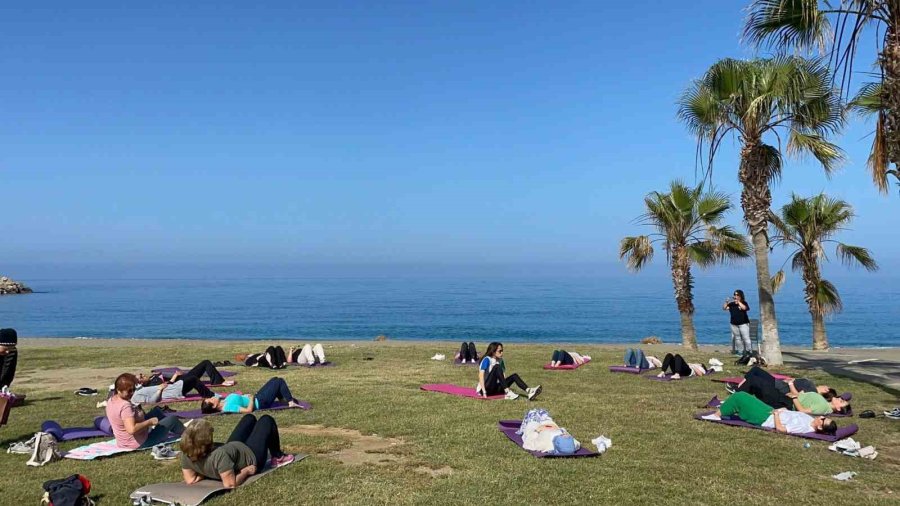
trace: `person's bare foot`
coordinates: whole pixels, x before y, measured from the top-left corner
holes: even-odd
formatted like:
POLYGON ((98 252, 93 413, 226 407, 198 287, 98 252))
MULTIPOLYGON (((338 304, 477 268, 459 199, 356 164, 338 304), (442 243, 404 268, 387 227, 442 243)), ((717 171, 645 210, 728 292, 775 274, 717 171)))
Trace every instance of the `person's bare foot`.
POLYGON ((288 402, 288 406, 292 408, 301 408, 303 407, 300 403, 295 400, 292 400, 288 402))
POLYGON ((222 382, 222 386, 233 386, 235 385, 235 381, 231 380, 226 380, 222 382))

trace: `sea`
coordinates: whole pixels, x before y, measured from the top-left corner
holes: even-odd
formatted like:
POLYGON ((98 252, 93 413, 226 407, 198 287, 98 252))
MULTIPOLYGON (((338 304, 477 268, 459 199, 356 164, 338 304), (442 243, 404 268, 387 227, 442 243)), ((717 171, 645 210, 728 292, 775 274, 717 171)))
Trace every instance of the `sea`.
MULTIPOLYGON (((263 277, 208 273, 195 277, 143 277, 139 275, 34 277, 24 280, 35 290, 35 294, 0 297, 0 327, 15 327, 21 336, 102 338, 187 338, 213 340, 371 340, 381 334, 397 340, 503 341, 545 343, 635 343, 646 336, 657 336, 666 342, 680 343, 680 323, 670 280, 664 271, 646 274, 581 272, 572 273, 512 272, 426 272, 392 269, 386 272, 359 272, 304 275, 267 273, 263 277)), ((843 298, 843 311, 826 318, 829 341, 836 347, 900 347, 900 277, 852 273, 833 279, 843 298)), ((721 309, 722 303, 738 287, 747 292, 751 318, 758 316, 753 274, 747 268, 739 273, 694 274, 695 323, 700 344, 730 343, 728 313, 721 309)), ((790 280, 775 298, 782 344, 810 346, 811 324, 799 279, 790 280)))

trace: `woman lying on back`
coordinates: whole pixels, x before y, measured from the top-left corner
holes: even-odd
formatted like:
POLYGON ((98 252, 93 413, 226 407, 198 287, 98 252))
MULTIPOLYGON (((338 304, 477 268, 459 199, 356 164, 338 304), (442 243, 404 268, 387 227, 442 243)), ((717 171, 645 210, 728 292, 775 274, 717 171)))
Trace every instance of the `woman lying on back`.
POLYGON ((703 364, 697 363, 687 363, 680 354, 675 354, 667 353, 664 358, 662 363, 661 372, 656 376, 663 377, 670 371, 672 379, 678 379, 682 377, 693 376, 702 376, 710 372, 703 364))
POLYGON ((582 355, 575 352, 570 352, 562 350, 555 350, 552 355, 550 365, 552 367, 558 367, 562 365, 581 365, 591 360, 591 357, 587 355, 582 355))
POLYGON ((207 420, 201 419, 196 420, 183 432, 180 446, 182 451, 181 466, 185 483, 192 485, 199 482, 205 478, 222 481, 223 487, 234 488, 244 483, 246 479, 262 471, 265 467, 267 454, 271 454, 270 467, 278 467, 294 462, 294 455, 286 455, 282 450, 276 421, 270 415, 264 415, 257 420, 253 415, 248 414, 243 417, 233 431, 227 443, 217 446, 213 441, 213 427, 207 420))
POLYGON ((812 416, 802 412, 787 410, 783 408, 774 409, 747 392, 736 392, 727 398, 714 413, 701 417, 708 420, 720 420, 724 416, 736 416, 747 423, 765 428, 773 429, 779 432, 793 434, 800 434, 813 432, 831 435, 835 434, 837 430, 837 425, 832 419, 821 416, 812 416))
POLYGON ((258 391, 255 396, 249 394, 245 395, 236 393, 230 394, 223 399, 216 396, 201 400, 200 410, 204 414, 210 414, 218 412, 233 413, 251 413, 256 410, 270 408, 278 401, 287 402, 290 407, 301 407, 293 396, 283 378, 273 376, 258 391))

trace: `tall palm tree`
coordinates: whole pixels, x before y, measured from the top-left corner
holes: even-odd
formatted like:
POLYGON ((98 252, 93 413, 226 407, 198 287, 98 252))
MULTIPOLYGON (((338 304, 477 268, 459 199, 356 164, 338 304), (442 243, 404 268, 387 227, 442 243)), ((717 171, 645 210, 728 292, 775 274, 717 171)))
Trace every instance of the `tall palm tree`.
POLYGON ((757 46, 764 45, 786 50, 815 51, 827 51, 835 76, 840 72, 842 89, 849 86, 856 52, 866 34, 873 35, 875 43, 871 46, 863 42, 862 47, 874 47, 877 53, 879 81, 864 86, 860 93, 865 94, 876 88, 882 95, 881 106, 877 111, 876 129, 869 161, 869 165, 876 188, 885 193, 888 188, 888 175, 892 175, 900 181, 900 109, 900 2, 895 0, 754 0, 750 4, 744 32, 745 37, 757 46), (895 170, 889 170, 891 163, 895 170))
POLYGON ((850 109, 865 117, 875 116, 876 129, 868 164, 876 187, 882 192, 886 192, 889 184, 888 175, 895 177, 900 186, 900 168, 890 169, 887 157, 886 136, 886 122, 887 114, 882 83, 867 83, 860 90, 856 97, 848 104, 850 109))
POLYGON ((668 262, 671 268, 675 298, 681 317, 682 339, 684 347, 697 349, 696 333, 693 321, 694 306, 692 292, 693 283, 691 264, 705 267, 749 256, 749 245, 744 237, 727 225, 719 227, 731 205, 727 196, 717 192, 704 192, 702 184, 692 189, 677 180, 670 184, 669 193, 652 192, 645 197, 646 213, 639 219, 642 224, 654 227, 658 232, 649 235, 626 237, 620 243, 620 256, 631 271, 638 271, 652 259, 654 253, 653 242, 661 242, 666 252, 668 262))
POLYGON ((708 177, 712 177, 712 162, 722 141, 730 134, 736 134, 741 146, 738 178, 742 186, 741 202, 745 220, 751 235, 756 267, 761 321, 763 329, 763 354, 769 363, 775 365, 783 363, 768 260, 769 244, 767 232, 771 203, 770 185, 781 176, 782 164, 782 141, 788 154, 811 154, 828 174, 844 159, 841 150, 826 138, 843 126, 843 113, 839 94, 831 86, 830 74, 822 62, 795 57, 777 57, 770 59, 739 60, 725 59, 714 64, 703 77, 692 84, 680 99, 678 115, 690 131, 697 136, 699 153, 703 154, 702 148, 708 148, 708 177))
MULTIPOLYGON (((877 270, 878 266, 867 249, 835 241, 831 238, 853 220, 852 207, 845 201, 820 194, 807 199, 794 195, 791 202, 782 207, 780 215, 770 217, 775 233, 772 239, 774 245, 783 245, 794 249, 789 258, 792 270, 799 271, 804 282, 805 297, 813 322, 813 350, 823 350, 829 348, 824 319, 827 314, 841 310, 842 302, 836 287, 821 276, 821 263, 827 259, 824 247, 826 243, 835 243, 837 256, 846 264, 857 264, 871 271, 877 270)), ((783 284, 785 275, 782 268, 773 279, 776 290, 783 284)))

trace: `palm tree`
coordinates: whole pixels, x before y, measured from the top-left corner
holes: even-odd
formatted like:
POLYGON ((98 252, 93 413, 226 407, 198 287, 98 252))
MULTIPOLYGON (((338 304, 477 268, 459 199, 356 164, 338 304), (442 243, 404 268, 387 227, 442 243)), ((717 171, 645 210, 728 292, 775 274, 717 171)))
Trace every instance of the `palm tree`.
MULTIPOLYGON (((824 321, 825 315, 842 310, 842 302, 836 286, 821 277, 821 263, 827 259, 824 247, 826 243, 836 243, 836 254, 846 264, 857 264, 871 271, 877 270, 878 266, 867 249, 842 243, 831 239, 837 233, 850 223, 853 217, 852 208, 847 202, 821 194, 808 198, 793 196, 791 202, 782 207, 780 216, 771 216, 771 222, 775 232, 773 244, 795 248, 789 258, 792 270, 799 271, 804 282, 805 297, 813 322, 813 350, 824 350, 829 348, 824 321)), ((773 281, 776 290, 784 283, 784 269, 775 274, 773 281)))
POLYGON ((691 264, 705 267, 749 256, 749 245, 744 237, 729 226, 719 226, 731 205, 727 196, 716 192, 704 192, 702 185, 690 189, 678 180, 670 184, 669 193, 652 192, 645 197, 644 201, 647 212, 640 218, 641 223, 654 227, 658 233, 643 236, 625 237, 620 243, 620 256, 631 271, 638 271, 653 258, 653 242, 661 242, 666 252, 668 262, 671 267, 675 298, 681 317, 682 339, 684 346, 697 350, 696 333, 693 321, 693 306, 691 264))
POLYGON ((866 84, 857 99, 875 89, 881 94, 880 106, 877 110, 876 128, 869 163, 875 185, 882 193, 887 191, 889 174, 900 180, 900 115, 900 3, 896 0, 753 0, 750 4, 744 32, 747 39, 757 46, 764 45, 786 50, 815 51, 827 51, 835 74, 841 73, 841 88, 849 87, 856 52, 865 33, 873 34, 875 45, 862 47, 874 47, 877 53, 879 82, 866 84), (889 164, 894 164, 894 171, 889 170, 889 164))
POLYGON ((856 97, 848 104, 850 109, 864 117, 875 116, 876 120, 876 129, 868 164, 876 187, 882 192, 886 192, 889 184, 887 176, 890 175, 896 178, 900 186, 900 169, 889 169, 889 164, 887 160, 887 150, 885 136, 887 112, 883 95, 883 87, 881 83, 867 83, 860 90, 856 97))
POLYGON ((781 176, 782 164, 782 140, 789 155, 811 154, 828 174, 844 159, 841 150, 826 139, 843 126, 843 113, 839 95, 831 86, 830 73, 820 61, 793 57, 778 57, 770 59, 739 60, 725 59, 714 64, 701 79, 694 82, 680 99, 678 115, 698 140, 698 151, 702 156, 704 146, 708 148, 707 176, 712 178, 712 162, 721 143, 728 134, 736 134, 741 144, 738 178, 742 186, 741 203, 745 220, 751 235, 756 267, 761 320, 763 329, 763 354, 770 364, 777 365, 783 363, 768 260, 769 244, 767 232, 771 203, 770 185, 781 176))

